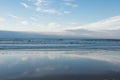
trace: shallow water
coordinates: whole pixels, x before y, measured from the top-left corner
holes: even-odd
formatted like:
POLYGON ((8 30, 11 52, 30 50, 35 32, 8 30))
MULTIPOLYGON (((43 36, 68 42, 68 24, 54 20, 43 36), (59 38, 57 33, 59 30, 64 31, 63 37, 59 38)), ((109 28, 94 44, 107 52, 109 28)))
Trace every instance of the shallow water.
POLYGON ((22 51, 3 50, 1 51, 0 52, 0 80, 120 80, 120 52, 119 50, 115 51, 109 50, 91 50, 65 51, 28 51, 30 50, 22 51))

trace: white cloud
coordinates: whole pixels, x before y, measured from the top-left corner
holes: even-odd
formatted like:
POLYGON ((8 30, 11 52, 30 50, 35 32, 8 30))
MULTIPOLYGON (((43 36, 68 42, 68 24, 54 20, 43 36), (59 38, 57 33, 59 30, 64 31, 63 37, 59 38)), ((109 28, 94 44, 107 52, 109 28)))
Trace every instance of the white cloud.
POLYGON ((69 2, 67 2, 63 3, 67 6, 75 7, 79 7, 79 5, 69 2))
POLYGON ((72 7, 79 7, 79 5, 75 4, 73 4, 72 7))
MULTIPOLYGON (((47 5, 49 1, 50 0, 36 0, 32 3, 35 5, 35 9, 37 12, 41 12, 53 14, 59 14, 59 11, 55 9, 49 8, 49 6, 47 5)), ((51 2, 52 2, 52 1, 51 0, 51 2)))
POLYGON ((64 14, 70 14, 72 12, 70 11, 60 11, 56 9, 40 9, 36 10, 38 11, 51 14, 63 15, 64 14))
POLYGON ((60 11, 56 9, 48 8, 49 9, 44 9, 37 7, 39 8, 36 8, 37 13, 38 12, 41 12, 51 14, 63 15, 64 14, 70 14, 72 12, 70 11, 60 11))
POLYGON ((70 14, 72 12, 68 11, 63 11, 64 14, 70 14))
POLYGON ((45 10, 41 10, 44 12, 54 14, 62 14, 60 12, 54 9, 43 9, 45 10))
POLYGON ((27 4, 23 2, 19 3, 24 7, 26 8, 30 8, 31 7, 27 4))
POLYGON ((22 21, 21 20, 21 24, 25 26, 29 25, 28 21, 24 21, 26 20, 22 21))
MULTIPOLYGON (((70 11, 68 11, 64 9, 62 11, 61 9, 63 6, 63 4, 62 5, 58 3, 56 3, 60 5, 57 9, 54 7, 55 8, 51 7, 51 6, 55 4, 56 1, 54 0, 27 0, 30 1, 33 6, 33 9, 38 12, 46 13, 51 14, 58 14, 56 15, 68 14, 72 12, 70 11)), ((73 3, 75 1, 71 0, 67 0, 63 1, 61 0, 61 3, 65 3, 64 2, 66 3, 67 6, 67 4, 72 7, 78 7, 78 5, 73 3)), ((25 5, 25 4, 24 3, 24 5, 25 5)), ((65 5, 64 4, 64 6, 65 6, 65 5)))
POLYGON ((33 21, 37 21, 38 19, 35 17, 31 17, 29 18, 33 21))
POLYGON ((75 0, 64 0, 62 1, 69 2, 73 2, 75 0))
POLYGON ((37 12, 41 12, 39 11, 43 10, 39 7, 37 7, 36 10, 37 12))
POLYGON ((48 23, 48 28, 47 26, 48 31, 54 31, 52 32, 61 31, 61 25, 57 23, 53 22, 49 22, 51 23, 48 23))
POLYGON ((0 22, 4 22, 5 20, 5 18, 0 17, 0 22))
POLYGON ((76 0, 64 0, 64 4, 67 6, 75 7, 79 7, 79 5, 73 2, 76 0))
POLYGON ((41 6, 44 2, 46 0, 35 0, 35 3, 33 3, 37 6, 41 6))
POLYGON ((35 9, 37 12, 42 11, 43 7, 42 9, 43 6, 46 2, 46 0, 36 0, 32 3, 35 5, 36 9, 35 9))
POLYGON ((120 39, 120 34, 119 36, 120 32, 120 16, 114 16, 116 17, 107 18, 109 19, 104 19, 104 20, 89 24, 82 26, 76 26, 78 27, 74 26, 68 29, 65 29, 67 35, 71 35, 79 37, 83 37, 98 38, 115 38, 120 39))
POLYGON ((12 14, 9 15, 11 18, 18 19, 18 16, 12 14))
POLYGON ((94 30, 107 30, 120 29, 120 16, 114 16, 116 17, 107 18, 109 19, 104 19, 104 20, 93 23, 91 23, 86 25, 74 27, 70 28, 72 29, 81 29, 94 30))
POLYGON ((52 22, 47 25, 50 27, 60 27, 60 25, 54 22, 52 22))

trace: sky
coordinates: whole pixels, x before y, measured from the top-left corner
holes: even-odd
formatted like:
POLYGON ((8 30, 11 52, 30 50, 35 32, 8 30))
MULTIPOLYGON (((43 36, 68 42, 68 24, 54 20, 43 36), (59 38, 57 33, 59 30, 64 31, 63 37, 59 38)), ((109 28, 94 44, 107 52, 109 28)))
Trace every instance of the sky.
POLYGON ((74 32, 80 30, 84 30, 99 31, 103 31, 120 30, 120 0, 0 0, 0 30, 15 31, 19 31, 38 32, 55 32, 72 31, 74 32))

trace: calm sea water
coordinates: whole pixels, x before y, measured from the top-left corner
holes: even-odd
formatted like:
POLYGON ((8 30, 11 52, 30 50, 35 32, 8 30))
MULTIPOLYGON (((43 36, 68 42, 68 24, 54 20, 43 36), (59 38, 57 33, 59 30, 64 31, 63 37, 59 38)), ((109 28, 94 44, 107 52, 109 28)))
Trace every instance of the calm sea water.
POLYGON ((37 41, 30 41, 26 40, 21 42, 21 40, 19 41, 17 40, 16 42, 12 40, 6 41, 2 41, 1 39, 0 48, 1 46, 0 55, 0 80, 120 80, 120 41, 118 40, 98 40, 100 41, 92 40, 88 41, 72 40, 64 41, 66 40, 54 41, 48 42, 42 41, 45 43, 40 42, 39 40, 37 41), (37 49, 33 48, 37 46, 37 49), (74 46, 78 45, 77 46, 77 47, 74 46), (14 47, 18 46, 17 47, 17 48, 14 47), (41 49, 42 46, 42 51, 41 49))

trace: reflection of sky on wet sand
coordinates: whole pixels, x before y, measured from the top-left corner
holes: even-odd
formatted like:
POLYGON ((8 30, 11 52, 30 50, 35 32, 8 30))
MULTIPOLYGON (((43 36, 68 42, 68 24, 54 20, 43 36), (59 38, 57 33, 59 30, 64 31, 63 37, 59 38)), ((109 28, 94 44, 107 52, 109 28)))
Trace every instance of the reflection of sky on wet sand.
POLYGON ((0 54, 0 79, 15 79, 24 78, 41 77, 51 75, 78 75, 101 74, 106 74, 112 72, 116 72, 114 73, 120 72, 120 51, 105 51, 101 50, 103 51, 1 51, 0 54))

